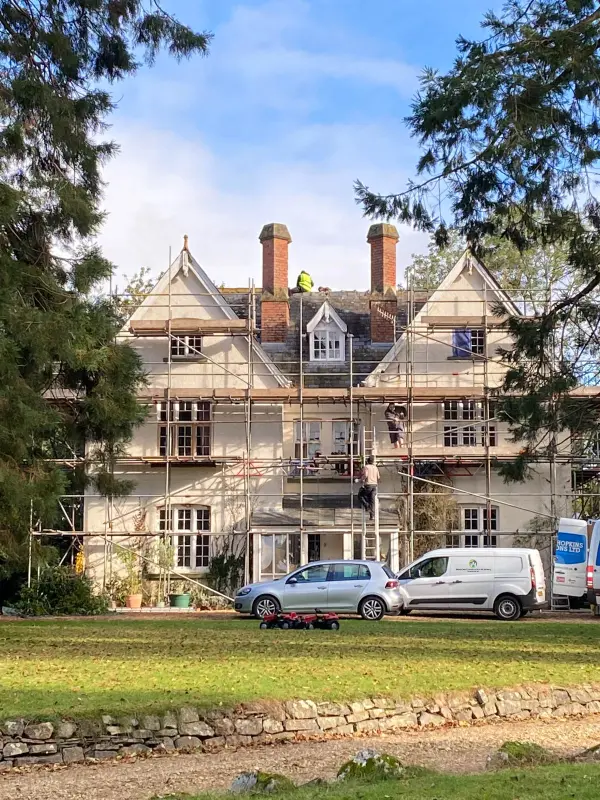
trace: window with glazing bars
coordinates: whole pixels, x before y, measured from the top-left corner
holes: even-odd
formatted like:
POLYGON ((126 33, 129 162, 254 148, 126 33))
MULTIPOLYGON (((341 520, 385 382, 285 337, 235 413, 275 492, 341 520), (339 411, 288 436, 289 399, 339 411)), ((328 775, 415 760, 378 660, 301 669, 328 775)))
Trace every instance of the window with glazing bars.
POLYGON ((444 426, 444 447, 454 447, 458 446, 459 440, 459 432, 457 427, 451 426, 444 426))
POLYGON ((191 424, 183 425, 176 424, 172 426, 170 448, 168 446, 168 435, 167 425, 161 425, 158 430, 159 446, 159 452, 160 456, 166 456, 169 449, 170 455, 182 457, 201 456, 210 456, 211 450, 211 404, 208 402, 190 401, 171 401, 170 406, 165 402, 157 403, 157 419, 162 422, 168 422, 169 418, 178 422, 185 422, 191 424))
POLYGON ((178 358, 188 358, 192 359, 201 357, 202 343, 202 337, 194 335, 173 335, 171 339, 171 356, 178 358))
POLYGON ((176 566, 180 568, 201 568, 208 567, 210 562, 210 536, 204 532, 210 531, 210 509, 206 507, 199 507, 191 508, 175 508, 176 520, 176 533, 174 537, 176 566), (186 532, 182 534, 178 532, 186 532))

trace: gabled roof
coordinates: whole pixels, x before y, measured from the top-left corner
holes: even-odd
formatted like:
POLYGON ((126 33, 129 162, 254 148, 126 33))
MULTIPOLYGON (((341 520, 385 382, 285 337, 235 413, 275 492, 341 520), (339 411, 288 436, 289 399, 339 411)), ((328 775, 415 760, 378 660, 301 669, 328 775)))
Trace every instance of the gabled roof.
MULTIPOLYGON (((177 275, 181 271, 185 278, 191 272, 206 290, 207 294, 228 320, 238 320, 239 318, 220 292, 187 248, 187 237, 185 237, 185 244, 179 254, 164 273, 160 277, 151 291, 133 313, 132 318, 139 311, 145 307, 151 305, 153 297, 167 291, 170 283, 177 275)), ((280 386, 289 386, 290 382, 272 361, 256 339, 252 336, 252 348, 257 357, 266 367, 269 372, 276 380, 280 386)), ((129 319, 122 328, 122 332, 126 332, 129 328, 129 319)))
POLYGON ((320 307, 317 312, 307 324, 306 329, 308 333, 312 333, 320 322, 323 321, 327 323, 334 322, 343 333, 346 333, 348 329, 346 324, 327 300, 320 307))
MULTIPOLYGON (((490 301, 502 306, 509 316, 522 316, 521 312, 485 266, 475 257, 468 247, 455 265, 415 316, 412 325, 418 324, 427 313, 427 309, 429 305, 436 302, 438 293, 449 289, 465 268, 476 271, 493 294, 490 301)), ((364 385, 369 386, 375 385, 379 375, 385 371, 389 364, 397 360, 400 354, 404 338, 403 332, 395 343, 369 376, 364 380, 364 385)))

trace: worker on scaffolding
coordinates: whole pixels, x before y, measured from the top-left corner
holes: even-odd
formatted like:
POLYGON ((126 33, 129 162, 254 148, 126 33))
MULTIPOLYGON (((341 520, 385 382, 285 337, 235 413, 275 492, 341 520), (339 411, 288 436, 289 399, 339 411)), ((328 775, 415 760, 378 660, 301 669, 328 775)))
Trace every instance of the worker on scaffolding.
POLYGON ((406 410, 404 406, 400 406, 391 402, 386 409, 384 414, 387 424, 391 443, 394 449, 404 446, 405 436, 405 431, 404 422, 406 418, 406 410))
POLYGON ((362 471, 361 478, 363 484, 358 494, 359 502, 362 508, 369 513, 370 520, 374 519, 375 506, 378 483, 380 479, 380 474, 378 469, 374 462, 374 456, 369 456, 365 465, 362 471))
POLYGON ((310 275, 306 271, 302 270, 297 279, 296 287, 290 290, 290 294, 303 293, 307 293, 311 292, 314 285, 314 283, 310 275))

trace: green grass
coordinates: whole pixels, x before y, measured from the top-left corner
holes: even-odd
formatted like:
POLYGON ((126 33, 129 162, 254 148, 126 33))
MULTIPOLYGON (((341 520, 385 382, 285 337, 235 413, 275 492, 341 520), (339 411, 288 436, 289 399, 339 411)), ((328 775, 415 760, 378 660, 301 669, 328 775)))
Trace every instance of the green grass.
MULTIPOLYGON (((358 800, 396 800, 400 798, 427 800, 562 800, 573 798, 580 800, 597 800, 600 777, 600 765, 561 765, 523 770, 507 770, 476 775, 450 775, 430 772, 425 770, 410 770, 410 777, 373 783, 345 783, 311 787, 274 794, 276 800, 347 800, 352 797, 358 800)), ((199 795, 195 800, 224 800, 224 795, 199 795)))
POLYGON ((550 682, 573 685, 597 679, 597 665, 600 659, 600 637, 594 624, 562 623, 529 620, 515 624, 497 622, 389 620, 377 624, 343 620, 341 631, 260 631, 255 621, 182 618, 170 620, 44 620, 0 623, 0 715, 96 717, 101 712, 114 713, 159 710, 187 703, 208 706, 261 698, 357 699, 369 695, 409 696, 478 686, 499 687, 528 682, 550 682))

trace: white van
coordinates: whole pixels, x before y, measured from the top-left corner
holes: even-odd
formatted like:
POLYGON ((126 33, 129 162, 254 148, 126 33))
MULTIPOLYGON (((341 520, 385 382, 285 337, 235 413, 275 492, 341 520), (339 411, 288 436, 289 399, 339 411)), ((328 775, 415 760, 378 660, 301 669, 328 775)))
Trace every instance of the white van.
POLYGON ((600 520, 597 520, 593 525, 591 536, 589 542, 589 548, 586 572, 586 577, 587 599, 591 605, 600 606, 600 520))
POLYGON ((554 562, 553 594, 569 597, 571 607, 579 607, 586 601, 595 606, 600 606, 600 520, 592 521, 564 518, 560 518, 558 529, 554 562))
MULTIPOLYGON (((593 589, 593 574, 594 564, 598 559, 597 552, 600 541, 600 526, 597 522, 593 528, 586 520, 565 518, 560 518, 558 527, 554 561, 553 584, 553 595, 567 596, 572 607, 580 606, 585 600, 589 589, 593 589), (595 547, 590 540, 594 539, 595 533, 595 547)), ((600 572, 597 577, 600 581, 600 572)), ((596 603, 595 599, 591 602, 596 603)))
POLYGON ((545 577, 540 553, 534 549, 508 548, 447 548, 428 552, 398 574, 399 586, 403 602, 401 613, 410 613, 413 609, 465 610, 493 611, 498 618, 504 620, 515 620, 532 610, 538 610, 546 607, 546 594, 545 577))

